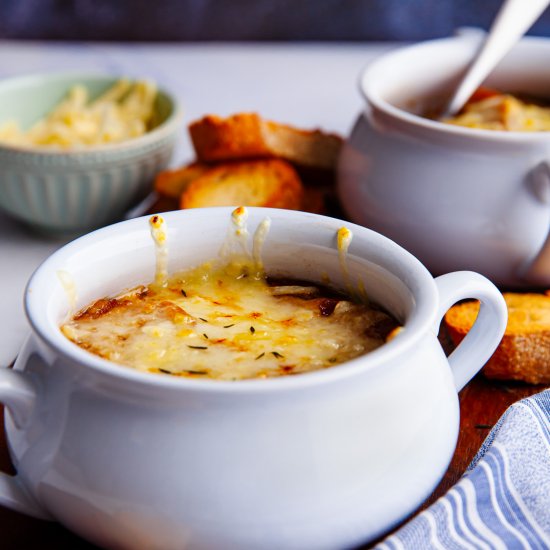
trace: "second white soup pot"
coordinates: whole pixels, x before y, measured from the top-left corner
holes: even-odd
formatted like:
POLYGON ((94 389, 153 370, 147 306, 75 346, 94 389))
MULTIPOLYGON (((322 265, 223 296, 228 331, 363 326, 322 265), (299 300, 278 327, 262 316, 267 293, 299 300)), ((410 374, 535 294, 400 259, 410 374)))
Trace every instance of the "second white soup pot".
MULTIPOLYGON (((412 252, 435 274, 461 269, 471 269, 483 274, 500 286, 517 287, 550 284, 550 132, 510 132, 465 128, 425 118, 421 114, 444 104, 480 43, 470 37, 464 36, 433 41, 400 49, 385 55, 367 67, 360 77, 360 89, 366 103, 344 148, 339 165, 339 195, 347 215, 356 222, 383 233, 412 252)), ((516 45, 488 78, 484 85, 506 92, 550 99, 550 72, 547 68, 550 57, 550 39, 525 38, 516 45)))

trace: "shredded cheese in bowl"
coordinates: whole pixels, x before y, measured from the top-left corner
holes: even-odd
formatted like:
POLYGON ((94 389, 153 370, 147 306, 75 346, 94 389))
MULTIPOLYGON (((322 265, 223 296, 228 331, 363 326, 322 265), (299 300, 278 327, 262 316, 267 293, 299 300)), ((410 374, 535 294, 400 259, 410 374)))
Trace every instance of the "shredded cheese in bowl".
POLYGON ((22 130, 17 121, 9 121, 0 126, 0 142, 15 145, 36 146, 65 149, 75 149, 120 142, 141 136, 147 132, 154 116, 154 108, 157 91, 156 85, 149 81, 138 81, 132 82, 126 79, 121 79, 105 92, 94 100, 90 100, 88 91, 83 85, 75 85, 69 91, 66 98, 42 119, 37 122, 27 131, 22 130))

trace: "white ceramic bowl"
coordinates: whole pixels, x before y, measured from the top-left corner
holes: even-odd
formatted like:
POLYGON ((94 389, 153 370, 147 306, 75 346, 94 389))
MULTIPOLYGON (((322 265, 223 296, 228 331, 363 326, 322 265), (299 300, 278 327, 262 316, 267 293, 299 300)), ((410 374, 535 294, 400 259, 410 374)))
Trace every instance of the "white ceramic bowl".
MULTIPOLYGON (((344 209, 353 220, 386 235, 412 252, 435 274, 458 269, 470 269, 480 272, 501 286, 550 285, 550 242, 547 238, 550 225, 550 133, 524 133, 468 129, 445 124, 417 116, 423 108, 446 99, 479 43, 470 37, 457 37, 429 42, 402 49, 384 56, 368 67, 361 76, 360 87, 366 103, 344 148, 339 167, 339 193, 344 209)), ((524 93, 550 99, 550 72, 545 69, 550 53, 550 39, 525 38, 507 55, 487 81, 487 85, 512 93, 524 93)))
MULTIPOLYGON (((158 124, 143 136, 116 144, 97 146, 79 150, 53 150, 48 148, 13 146, 0 142, 0 207, 9 214, 42 232, 53 233, 79 233, 120 220, 126 212, 135 206, 151 192, 154 176, 169 163, 180 128, 181 114, 176 99, 164 90, 160 90, 155 107, 158 124)), ((0 124, 14 119, 25 129, 46 115, 65 97, 68 90, 77 83, 85 86, 93 99, 111 86, 119 79, 115 76, 76 74, 33 75, 0 80, 0 124)))
MULTIPOLYGON (((395 339, 371 353, 333 368, 292 377, 234 382, 175 378, 144 373, 97 358, 64 338, 58 327, 68 313, 70 297, 58 279, 59 269, 69 273, 76 285, 77 308, 93 300, 154 279, 155 251, 145 217, 103 228, 71 243, 52 255, 33 275, 26 292, 26 309, 33 330, 13 369, 0 369, 0 399, 7 405, 6 426, 11 455, 18 473, 14 478, 0 473, 0 503, 29 514, 57 520, 94 543, 107 548, 139 548, 254 549, 341 549, 367 542, 402 520, 429 495, 446 470, 455 448, 459 422, 457 392, 484 364, 500 340, 506 323, 506 309, 500 292, 482 276, 469 272, 449 274, 434 280, 418 260, 387 238, 361 227, 346 223, 354 234, 347 260, 353 285, 362 280, 368 295, 404 323, 405 328, 395 339), (472 296, 482 300, 481 314, 469 335, 447 360, 436 336, 441 318, 452 302, 472 296)), ((250 208, 249 227, 251 233, 267 215, 273 221, 262 252, 268 273, 321 282, 327 275, 336 287, 345 287, 336 245, 336 233, 343 222, 309 213, 250 208)), ((231 208, 211 208, 167 213, 170 272, 215 258, 227 232, 231 208)))

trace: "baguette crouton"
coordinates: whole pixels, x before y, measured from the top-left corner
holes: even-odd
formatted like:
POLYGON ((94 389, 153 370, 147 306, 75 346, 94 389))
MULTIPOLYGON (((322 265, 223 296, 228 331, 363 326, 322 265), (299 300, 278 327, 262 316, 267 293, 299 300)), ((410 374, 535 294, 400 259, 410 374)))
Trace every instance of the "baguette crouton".
MULTIPOLYGON (((483 369, 484 374, 489 378, 509 380, 519 380, 533 384, 550 384, 550 295, 531 293, 504 293, 509 315, 507 327, 503 338, 497 349, 483 369)), ((479 310, 479 302, 471 301, 455 305, 445 314, 445 324, 452 340, 456 345, 462 340, 475 321, 479 310)))
POLYGON ((278 123, 264 120, 256 113, 241 113, 225 118, 213 115, 208 115, 201 119, 190 124, 189 131, 198 160, 205 162, 214 162, 239 159, 268 158, 281 158, 297 165, 322 169, 334 169, 341 149, 342 139, 338 136, 317 130, 309 131, 278 123))
POLYGON ((300 178, 292 166, 287 162, 277 159, 270 159, 219 164, 209 169, 202 175, 192 181, 183 192, 180 199, 180 208, 188 208, 218 206, 258 206, 299 210, 302 206, 303 188, 300 178))

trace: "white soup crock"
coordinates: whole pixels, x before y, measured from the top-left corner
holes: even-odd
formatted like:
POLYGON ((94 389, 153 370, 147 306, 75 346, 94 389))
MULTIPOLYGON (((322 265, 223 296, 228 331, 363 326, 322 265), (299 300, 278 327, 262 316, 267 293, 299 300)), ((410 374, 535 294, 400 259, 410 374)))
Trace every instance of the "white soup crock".
MULTIPOLYGON (((390 342, 369 354, 323 371, 275 379, 230 382, 187 379, 144 373, 98 358, 66 340, 58 328, 71 309, 71 292, 67 292, 67 279, 74 282, 77 309, 95 299, 154 280, 155 252, 146 217, 103 228, 68 244, 45 261, 29 281, 25 299, 32 332, 13 369, 0 369, 0 399, 5 403, 7 439, 17 476, 0 475, 0 503, 39 518, 55 520, 101 547, 121 549, 338 549, 364 543, 383 533, 410 514, 429 495, 444 474, 455 448, 459 423, 458 391, 479 370, 498 344, 506 324, 506 308, 500 292, 482 276, 470 272, 450 273, 434 280, 419 260, 388 239, 360 226, 345 224, 354 234, 346 261, 353 286, 362 282, 370 299, 382 305, 404 324, 404 330, 390 342), (469 335, 447 359, 437 338, 440 321, 451 304, 467 297, 482 301, 480 316, 469 335)), ((272 223, 261 253, 268 273, 318 282, 329 280, 337 287, 345 288, 346 280, 339 262, 336 234, 344 222, 308 213, 250 208, 248 221, 250 234, 268 216, 272 223)), ((212 208, 166 213, 170 272, 216 258, 230 225, 230 208, 212 208)))
MULTIPOLYGON (((526 133, 472 129, 449 125, 419 116, 423 111, 443 106, 479 44, 471 35, 438 40, 400 49, 384 56, 367 67, 360 77, 360 89, 366 102, 366 108, 359 116, 341 155, 339 167, 339 196, 349 218, 391 238, 417 256, 434 275, 458 269, 470 269, 483 274, 502 287, 550 286, 550 132, 526 133)), ((546 70, 550 56, 550 39, 524 38, 502 61, 487 80, 486 85, 506 92, 525 94, 550 100, 550 71, 546 70)))

